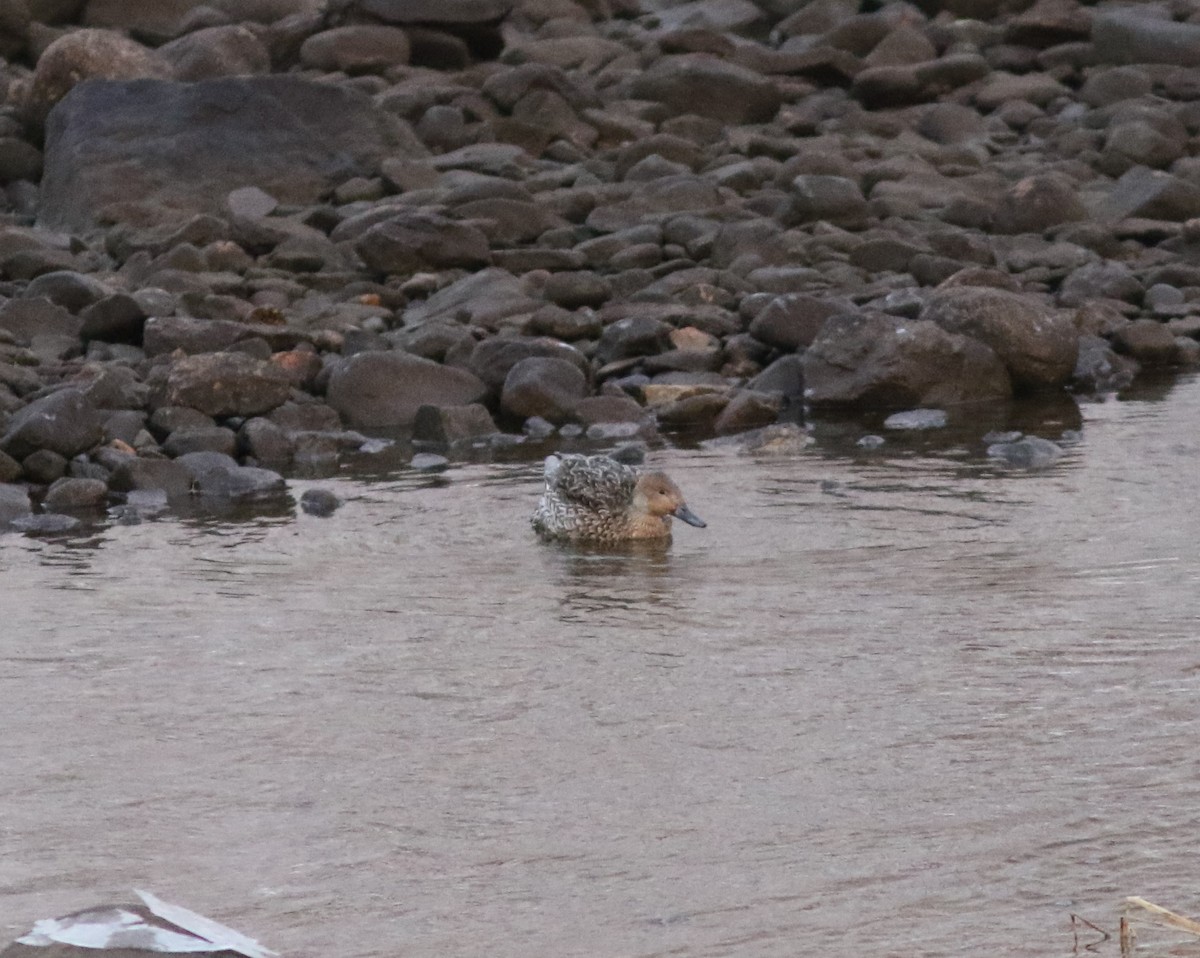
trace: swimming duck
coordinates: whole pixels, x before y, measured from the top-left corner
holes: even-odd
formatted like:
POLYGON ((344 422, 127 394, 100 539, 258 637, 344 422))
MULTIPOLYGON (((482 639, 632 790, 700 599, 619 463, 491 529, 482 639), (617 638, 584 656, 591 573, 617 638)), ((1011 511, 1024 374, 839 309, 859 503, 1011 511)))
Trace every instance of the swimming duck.
POLYGON ((556 454, 546 458, 544 472, 546 489, 531 520, 536 533, 547 539, 612 543, 626 540, 670 537, 671 516, 702 529, 707 525, 689 509, 677 485, 663 472, 641 473, 607 456, 586 456, 574 454, 556 454))

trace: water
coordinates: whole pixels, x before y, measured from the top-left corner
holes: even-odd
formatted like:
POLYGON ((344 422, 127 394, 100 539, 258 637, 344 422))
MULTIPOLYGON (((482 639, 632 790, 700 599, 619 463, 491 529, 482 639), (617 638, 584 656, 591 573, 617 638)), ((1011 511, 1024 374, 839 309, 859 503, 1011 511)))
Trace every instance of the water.
POLYGON ((39 918, 128 897, 135 885, 224 921, 292 957, 534 956, 1059 955, 1072 953, 1071 912, 1114 930, 1122 898, 1137 894, 1184 912, 1200 913, 1193 840, 1200 831, 1200 787, 1195 746, 1200 685, 1200 511, 1195 506, 1200 380, 1143 400, 1084 405, 1081 439, 1049 470, 1007 470, 949 434, 892 437, 882 449, 862 454, 835 428, 801 456, 765 459, 714 451, 664 450, 653 458, 675 476, 709 529, 678 528, 672 548, 590 552, 537 544, 525 524, 538 490, 537 464, 461 465, 436 478, 408 473, 325 482, 348 501, 332 519, 286 514, 244 522, 167 519, 64 539, 0 539, 0 937, 13 938, 39 918))

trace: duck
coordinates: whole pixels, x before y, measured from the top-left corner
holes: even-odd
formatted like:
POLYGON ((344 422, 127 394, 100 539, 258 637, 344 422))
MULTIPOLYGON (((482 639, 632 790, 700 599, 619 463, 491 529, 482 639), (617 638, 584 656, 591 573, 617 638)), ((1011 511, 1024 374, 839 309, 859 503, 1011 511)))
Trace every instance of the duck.
POLYGON ((640 472, 605 455, 553 454, 546 458, 544 466, 545 490, 531 520, 534 529, 543 539, 608 544, 631 540, 664 539, 671 535, 671 519, 676 518, 694 527, 705 528, 707 524, 689 508, 681 491, 674 481, 662 471, 640 472))

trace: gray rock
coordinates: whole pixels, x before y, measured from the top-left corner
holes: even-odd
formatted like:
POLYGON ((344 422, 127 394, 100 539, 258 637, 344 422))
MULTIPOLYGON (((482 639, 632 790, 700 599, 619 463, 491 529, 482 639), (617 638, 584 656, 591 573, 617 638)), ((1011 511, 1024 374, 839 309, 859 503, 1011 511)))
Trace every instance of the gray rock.
POLYGON ((240 353, 206 353, 182 358, 173 363, 167 376, 165 397, 167 404, 190 407, 211 416, 254 416, 270 411, 287 400, 291 392, 291 385, 285 372, 273 364, 255 359, 240 353))
POLYGON ((1095 205, 1094 213, 1103 219, 1116 220, 1128 217, 1137 217, 1181 222, 1200 215, 1200 187, 1164 171, 1135 167, 1122 174, 1108 194, 1095 205))
POLYGON ((141 344, 147 314, 137 300, 125 293, 114 293, 91 303, 79 313, 82 323, 79 334, 85 343, 95 340, 113 343, 128 343, 141 344))
POLYGON ((744 432, 771 424, 776 420, 783 404, 782 396, 776 393, 759 392, 747 389, 739 392, 730 399, 713 422, 713 432, 718 435, 725 435, 744 432))
POLYGON ((996 209, 992 227, 995 232, 1006 234, 1040 233, 1054 226, 1085 219, 1089 213, 1071 183, 1064 177, 1054 174, 1035 174, 1019 181, 1005 193, 996 209))
POLYGON ((449 465, 449 461, 446 457, 432 453, 419 453, 412 458, 410 464, 411 468, 419 471, 428 472, 437 472, 445 470, 449 465))
POLYGON ((414 209, 402 211, 367 230, 355 243, 355 250, 371 270, 386 274, 408 274, 422 270, 455 267, 473 268, 486 265, 490 260, 487 236, 477 227, 428 211, 414 209))
POLYGON ((947 425, 948 417, 945 410, 937 409, 914 409, 895 413, 887 417, 884 422, 884 428, 901 431, 917 431, 943 428, 947 425))
POLYGON ((172 66, 175 79, 190 82, 221 77, 268 73, 271 67, 270 53, 265 45, 251 29, 238 23, 195 30, 159 47, 157 54, 172 66))
POLYGON ((780 349, 794 351, 807 347, 815 338, 823 322, 830 316, 851 308, 849 302, 798 293, 775 296, 755 317, 749 327, 750 334, 759 340, 780 349))
POLYGON ((847 229, 864 229, 868 223, 869 207, 858 184, 845 177, 814 174, 806 174, 795 177, 791 185, 791 200, 787 211, 784 215, 784 223, 794 226, 819 221, 825 221, 847 229))
POLYGON ((192 474, 177 461, 164 459, 129 457, 116 466, 109 481, 110 488, 117 492, 132 492, 138 490, 160 490, 172 499, 183 498, 190 494, 192 486, 192 474))
POLYGON ((487 387, 479 378, 466 370, 443 366, 417 357, 394 352, 381 353, 360 353, 337 366, 330 376, 326 392, 329 405, 353 428, 407 428, 413 424, 418 410, 422 405, 455 406, 479 402, 487 393, 487 387))
POLYGON ((0 484, 0 529, 11 527, 13 522, 32 515, 32 507, 27 490, 22 486, 11 484, 0 484))
POLYGON ((1102 393, 1115 392, 1127 387, 1132 383, 1140 368, 1136 360, 1116 353, 1105 339, 1099 336, 1087 334, 1081 336, 1079 353, 1072 379, 1073 386, 1080 391, 1091 393, 1102 393))
POLYGON ((70 314, 67 310, 43 297, 10 300, 0 305, 0 329, 10 332, 20 342, 27 345, 33 341, 34 337, 50 335, 70 337, 78 336, 82 323, 80 319, 70 314))
POLYGON ((155 80, 88 83, 73 89, 47 120, 45 173, 42 180, 40 222, 55 228, 87 230, 104 217, 162 222, 177 220, 181 212, 219 212, 230 190, 254 185, 288 203, 315 203, 329 188, 353 175, 370 175, 384 156, 425 152, 401 121, 373 107, 368 97, 347 87, 283 75, 215 79, 186 84, 155 80), (139 144, 134 154, 126 148, 129 141, 139 144))
POLYGON ((256 502, 280 498, 286 494, 287 486, 282 476, 271 470, 256 467, 240 466, 235 464, 230 468, 217 467, 197 472, 195 479, 195 491, 202 497, 239 502, 256 502))
POLYGON ((233 430, 218 426, 174 430, 163 443, 163 450, 172 457, 178 457, 188 453, 200 451, 212 451, 224 453, 231 456, 237 451, 237 437, 233 430))
POLYGON ((303 493, 300 499, 301 509, 307 514, 322 517, 327 517, 333 514, 342 504, 342 500, 330 490, 322 488, 309 488, 303 493))
POLYGON ((747 389, 762 393, 777 393, 789 400, 800 400, 804 394, 803 363, 801 356, 793 354, 780 357, 747 382, 747 389))
POLYGON ((1029 436, 1014 442, 999 443, 988 446, 987 455, 1013 466, 1030 469, 1039 469, 1048 467, 1062 457, 1063 453, 1062 447, 1051 441, 1039 437, 1029 436))
POLYGON ((356 0, 354 6, 364 13, 388 23, 404 25, 428 24, 440 24, 446 26, 482 25, 496 22, 504 18, 513 6, 511 0, 455 0, 451 4, 437 0, 356 0))
POLYGON ((974 338, 948 332, 934 322, 886 316, 845 314, 830 318, 803 357, 806 398, 815 406, 906 407, 1006 398, 1011 395, 1011 381, 1002 361, 991 349, 974 338))
POLYGON ((254 417, 249 419, 242 425, 237 434, 238 446, 243 452, 261 463, 286 463, 291 459, 293 452, 293 442, 283 428, 269 419, 261 417, 254 417))
POLYGON ((505 319, 513 315, 531 314, 545 303, 530 295, 520 280, 502 270, 491 268, 470 274, 431 295, 426 301, 412 305, 403 314, 405 326, 417 326, 430 321, 470 323, 493 330, 505 319))
POLYGON ((103 507, 108 497, 108 486, 103 480, 88 478, 70 478, 64 477, 54 482, 48 490, 43 503, 44 508, 51 511, 64 511, 93 509, 103 507))
POLYGON ((633 357, 658 354, 670 348, 670 334, 672 326, 648 316, 633 316, 618 320, 605 327, 596 350, 596 359, 602 364, 633 357))
POLYGON ((1176 22, 1157 5, 1147 5, 1144 9, 1134 6, 1113 7, 1095 12, 1092 24, 1092 39, 1098 61, 1102 63, 1165 63, 1183 66, 1200 66, 1200 24, 1176 22))
POLYGON ((499 431, 488 410, 482 404, 469 404, 462 406, 444 406, 424 405, 419 408, 414 421, 412 438, 416 441, 421 441, 447 445, 494 434, 499 431))
POLYGON ((1064 280, 1059 291, 1059 301, 1065 306, 1079 306, 1091 300, 1102 299, 1136 301, 1142 299, 1143 286, 1124 263, 1108 260, 1086 264, 1072 271, 1064 280))
POLYGON ((33 452, 22 461, 22 470, 26 479, 31 482, 41 485, 47 485, 62 477, 66 474, 68 463, 66 457, 47 449, 40 449, 33 452))
POLYGON ((557 423, 562 423, 570 417, 577 403, 588 394, 587 379, 578 366, 564 359, 540 357, 531 357, 520 361, 513 366, 506 377, 501 395, 501 408, 508 415, 522 419, 535 416, 557 423))
POLYGON ((760 74, 735 64, 698 55, 662 56, 649 69, 637 74, 630 84, 630 93, 633 98, 651 100, 662 103, 677 113, 693 113, 734 125, 766 122, 772 119, 783 103, 783 94, 776 83, 760 74))
POLYGON ((547 299, 560 307, 573 310, 582 307, 600 307, 612 294, 612 287, 605 278, 589 271, 555 272, 548 277, 543 292, 547 299))
POLYGON ((390 68, 407 63, 412 52, 407 32, 392 26, 373 24, 353 24, 327 30, 314 34, 305 40, 300 50, 300 63, 309 68, 327 71, 341 71, 351 74, 380 73, 390 68))
POLYGON ((523 360, 536 357, 566 361, 574 365, 585 375, 589 369, 587 359, 575 348, 551 338, 511 337, 497 337, 484 340, 474 347, 466 367, 478 377, 495 396, 499 395, 512 368, 523 360))
POLYGON ((1112 339, 1114 348, 1124 354, 1131 356, 1138 362, 1145 365, 1166 365, 1176 362, 1177 352, 1174 335, 1166 324, 1152 319, 1139 319, 1123 327, 1115 333, 1112 339))
POLYGON ((80 527, 82 523, 78 518, 58 513, 45 513, 22 517, 11 521, 12 528, 28 535, 56 535, 72 531, 80 527))
POLYGON ((1016 389, 1034 389, 1062 386, 1073 373, 1078 351, 1078 332, 1071 320, 1029 297, 994 288, 961 286, 941 289, 931 295, 920 315, 920 319, 934 322, 950 332, 969 335, 987 345, 1005 364, 1016 389))
POLYGON ((38 449, 47 449, 69 458, 89 450, 103 440, 103 417, 87 399, 82 390, 75 388, 66 388, 33 401, 13 414, 0 441, 0 448, 15 458, 22 459, 38 449))

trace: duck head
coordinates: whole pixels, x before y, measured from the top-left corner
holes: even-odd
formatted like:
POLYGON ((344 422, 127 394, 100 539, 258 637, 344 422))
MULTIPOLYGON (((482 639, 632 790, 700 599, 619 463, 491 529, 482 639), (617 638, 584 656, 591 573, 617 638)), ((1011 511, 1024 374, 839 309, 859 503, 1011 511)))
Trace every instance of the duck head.
POLYGON ((660 471, 640 475, 634 489, 633 506, 636 512, 658 518, 673 516, 690 525, 701 528, 706 527, 706 523, 688 508, 683 495, 674 481, 660 471))

